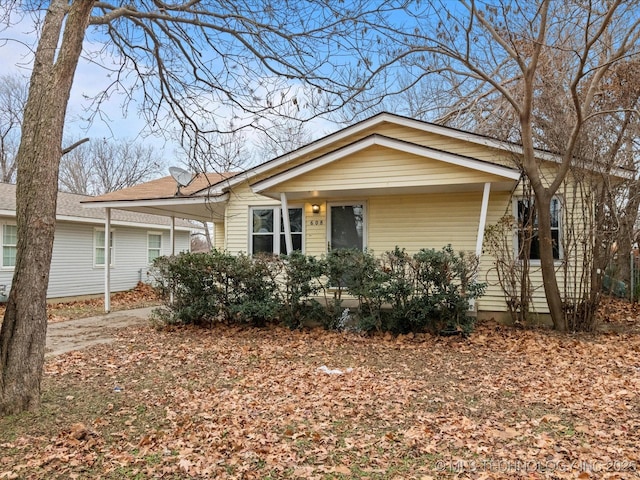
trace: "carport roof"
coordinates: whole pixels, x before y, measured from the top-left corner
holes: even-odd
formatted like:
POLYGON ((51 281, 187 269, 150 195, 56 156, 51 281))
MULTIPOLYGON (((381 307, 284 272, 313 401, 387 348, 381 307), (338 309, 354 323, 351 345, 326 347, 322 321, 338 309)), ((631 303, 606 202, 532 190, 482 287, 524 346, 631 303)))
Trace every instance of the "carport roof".
POLYGON ((201 173, 196 175, 189 185, 178 190, 176 181, 170 176, 164 177, 131 187, 109 193, 83 202, 84 206, 88 208, 109 208, 204 221, 213 221, 222 214, 218 206, 223 205, 229 194, 210 195, 210 187, 222 183, 235 174, 231 173, 201 173))

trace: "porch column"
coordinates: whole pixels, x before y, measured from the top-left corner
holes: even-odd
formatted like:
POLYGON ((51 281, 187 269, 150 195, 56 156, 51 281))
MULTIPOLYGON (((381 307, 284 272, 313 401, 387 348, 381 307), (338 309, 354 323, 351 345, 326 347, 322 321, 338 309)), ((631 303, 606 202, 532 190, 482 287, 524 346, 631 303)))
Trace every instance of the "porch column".
POLYGON ((110 274, 111 252, 110 250, 111 246, 110 238, 111 218, 111 208, 107 207, 105 210, 105 223, 104 242, 105 252, 104 256, 105 266, 105 278, 104 307, 105 313, 110 313, 110 274))
MULTIPOLYGON (((292 238, 291 236, 290 221, 288 210, 288 204, 287 200, 286 193, 282 192, 281 195, 281 203, 283 224, 285 236, 286 249, 289 254, 293 251, 292 238)), ((278 232, 275 233, 278 234, 278 232)))
MULTIPOLYGON (((173 256, 175 255, 175 217, 171 215, 170 220, 170 255, 173 256)), ((169 293, 169 301, 170 305, 174 305, 174 291, 172 287, 169 293)))
POLYGON ((171 215, 170 220, 171 220, 170 225, 170 255, 173 256, 175 255, 175 217, 171 215))
POLYGON ((486 219, 487 215, 489 198, 490 192, 490 182, 486 182, 484 186, 479 224, 477 236, 476 250, 475 252, 479 259, 482 253, 482 248, 484 236, 484 232, 486 224, 486 219))

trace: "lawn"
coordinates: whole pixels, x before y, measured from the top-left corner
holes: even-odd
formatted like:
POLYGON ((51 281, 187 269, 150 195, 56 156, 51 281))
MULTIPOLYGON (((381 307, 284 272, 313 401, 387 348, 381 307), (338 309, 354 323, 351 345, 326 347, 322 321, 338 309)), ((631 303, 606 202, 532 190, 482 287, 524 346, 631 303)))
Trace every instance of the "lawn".
POLYGON ((278 327, 259 329, 217 326, 211 329, 181 328, 160 331, 143 327, 122 330, 118 342, 67 354, 47 360, 41 411, 0 419, 0 478, 198 478, 277 479, 586 478, 638 478, 640 466, 640 336, 634 332, 591 335, 562 335, 543 330, 519 330, 490 323, 481 325, 469 339, 421 335, 400 337, 331 333, 321 330, 291 331, 278 327), (342 370, 343 374, 328 374, 325 370, 342 370))

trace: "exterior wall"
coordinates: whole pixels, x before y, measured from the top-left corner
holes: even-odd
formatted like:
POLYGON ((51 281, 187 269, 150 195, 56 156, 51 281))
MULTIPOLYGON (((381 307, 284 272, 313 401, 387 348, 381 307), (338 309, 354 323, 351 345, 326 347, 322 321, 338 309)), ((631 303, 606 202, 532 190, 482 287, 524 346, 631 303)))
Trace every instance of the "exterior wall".
MULTIPOLYGON (((562 246, 562 258, 556 262, 556 276, 561 294, 566 289, 566 298, 571 299, 573 286, 586 281, 588 286, 589 278, 582 278, 589 273, 585 272, 583 259, 584 245, 589 245, 589 238, 584 237, 584 244, 581 236, 585 235, 585 228, 588 228, 588 216, 592 213, 583 201, 580 193, 575 190, 573 181, 569 180, 559 188, 557 195, 562 205, 560 229, 560 235, 562 246), (570 235, 577 237, 570 240, 571 246, 565 245, 570 235)), ((488 284, 487 293, 477 302, 480 310, 502 312, 507 310, 503 293, 498 281, 494 258, 485 251, 481 259, 479 280, 488 284)), ((514 200, 523 196, 522 185, 518 185, 512 196, 508 193, 492 192, 487 219, 486 226, 495 225, 504 214, 514 216, 514 200)), ((541 269, 539 261, 530 260, 530 276, 532 284, 532 301, 533 313, 548 314, 541 269)), ((542 176, 549 181, 555 174, 556 165, 546 164, 542 176)), ((515 255, 516 243, 516 234, 514 230, 509 243, 513 255, 515 255)))
POLYGON ((213 222, 213 245, 215 249, 221 251, 225 249, 225 222, 213 222))
MULTIPOLYGON (((58 221, 56 228, 47 298, 69 297, 83 295, 99 294, 104 292, 104 266, 94 266, 94 231, 102 226, 82 223, 58 221)), ((170 233, 161 229, 113 226, 113 262, 111 272, 111 287, 114 292, 133 288, 140 280, 147 281, 148 261, 147 233, 162 233, 162 254, 166 255, 170 254, 170 233)), ((175 252, 188 251, 190 247, 190 232, 175 231, 175 252)), ((0 284, 6 284, 8 292, 13 275, 13 269, 1 269, 0 274, 0 284)))

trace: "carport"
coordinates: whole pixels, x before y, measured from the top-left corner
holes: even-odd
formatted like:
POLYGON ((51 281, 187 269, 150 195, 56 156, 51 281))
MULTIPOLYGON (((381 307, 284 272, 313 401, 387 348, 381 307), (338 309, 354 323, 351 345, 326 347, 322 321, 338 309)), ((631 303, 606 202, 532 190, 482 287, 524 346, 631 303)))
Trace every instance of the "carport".
MULTIPOLYGON (((172 176, 165 177, 113 192, 82 202, 84 208, 103 208, 105 221, 105 242, 109 241, 111 233, 111 210, 116 209, 170 217, 170 254, 175 255, 175 218, 205 222, 212 222, 216 219, 222 219, 229 194, 223 191, 231 174, 213 174, 209 173, 195 175, 188 185, 180 187, 172 176)), ((110 303, 111 289, 110 283, 111 273, 111 255, 110 248, 105 248, 104 297, 105 312, 109 312, 111 307, 110 303)))

